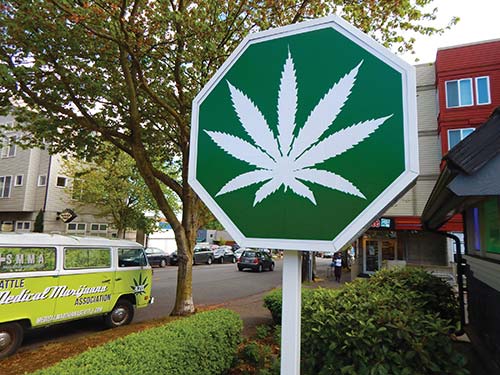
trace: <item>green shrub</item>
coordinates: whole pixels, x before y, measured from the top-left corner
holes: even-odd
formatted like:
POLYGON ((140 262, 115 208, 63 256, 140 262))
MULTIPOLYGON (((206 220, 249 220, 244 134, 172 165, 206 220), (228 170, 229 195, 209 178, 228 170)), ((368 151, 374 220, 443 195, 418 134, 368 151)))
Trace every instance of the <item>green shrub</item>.
POLYGON ((163 326, 136 333, 98 347, 89 350, 75 357, 65 360, 52 367, 35 372, 39 375, 57 375, 61 374, 70 375, 117 375, 162 374, 175 375, 210 374, 219 375, 230 368, 233 363, 241 337, 242 322, 238 315, 228 310, 214 310, 197 314, 187 318, 177 320, 163 326))
POLYGON ((338 374, 412 374, 465 374, 463 357, 454 351, 448 333, 450 328, 448 321, 438 318, 436 314, 425 313, 415 301, 418 293, 414 291, 396 292, 390 288, 374 288, 368 280, 360 280, 345 286, 341 292, 333 296, 328 290, 318 289, 303 307, 302 316, 302 358, 303 374, 309 375, 338 374))
POLYGON ((418 303, 424 311, 431 313, 438 313, 440 318, 450 320, 453 325, 457 325, 459 318, 459 307, 458 302, 452 289, 446 282, 422 269, 413 267, 406 267, 406 268, 391 270, 383 270, 376 273, 370 280, 370 284, 376 287, 390 288, 396 291, 404 292, 406 290, 411 290, 417 292, 415 296, 415 303, 418 303))
MULTIPOLYGON (((369 279, 358 279, 339 290, 318 289, 303 291, 302 304, 302 373, 308 375, 339 374, 465 374, 463 356, 453 351, 452 344, 448 334, 452 331, 457 317, 457 302, 450 287, 439 279, 422 270, 405 268, 396 270, 383 270, 369 279)), ((275 290, 265 297, 265 305, 270 311, 275 321, 281 321, 281 290, 275 290)))
MULTIPOLYGON (((264 305, 271 313, 273 320, 274 324, 281 325, 282 309, 282 289, 275 289, 264 296, 264 305)), ((312 289, 302 289, 302 304, 306 303, 307 299, 311 296, 314 290, 312 289)), ((332 290, 332 292, 336 292, 336 290, 332 290)))
POLYGON ((270 327, 266 325, 260 325, 256 327, 256 335, 255 333, 256 338, 262 340, 266 338, 269 334, 270 330, 270 327))

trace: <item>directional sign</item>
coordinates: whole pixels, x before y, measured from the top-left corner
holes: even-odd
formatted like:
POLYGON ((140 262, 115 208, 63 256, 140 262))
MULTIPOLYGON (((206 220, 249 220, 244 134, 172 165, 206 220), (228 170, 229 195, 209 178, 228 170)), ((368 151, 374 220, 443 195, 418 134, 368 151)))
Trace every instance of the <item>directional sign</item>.
POLYGON ((415 79, 414 68, 391 53, 368 37, 336 16, 250 35, 245 39, 194 100, 193 107, 189 183, 238 243, 246 246, 309 250, 327 250, 338 249, 363 230, 414 181, 418 173, 415 79))

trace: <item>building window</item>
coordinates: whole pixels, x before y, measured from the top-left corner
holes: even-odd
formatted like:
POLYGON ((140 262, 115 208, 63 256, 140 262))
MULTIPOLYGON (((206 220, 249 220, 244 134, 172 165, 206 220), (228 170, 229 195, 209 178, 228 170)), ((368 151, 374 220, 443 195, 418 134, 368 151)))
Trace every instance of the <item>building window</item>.
POLYGON ((57 176, 56 185, 58 187, 63 187, 63 188, 67 186, 67 178, 62 176, 57 176))
POLYGON ((0 176, 0 198, 8 198, 10 197, 10 193, 12 180, 12 176, 0 176))
POLYGON ((20 231, 29 232, 31 229, 31 222, 29 221, 16 221, 16 231, 20 231))
POLYGON ((1 152, 1 157, 4 158, 15 157, 16 153, 16 146, 15 142, 18 136, 14 136, 9 138, 4 142, 1 152))
POLYGON ((46 186, 46 182, 47 178, 46 175, 39 175, 38 178, 38 186, 46 186))
POLYGON ((468 78, 464 79, 446 82, 446 102, 448 108, 458 107, 469 106, 473 105, 472 90, 472 79, 468 78))
POLYGON ((107 232, 108 224, 106 224, 92 223, 90 229, 91 232, 107 232))
POLYGON ((491 102, 489 84, 489 78, 490 77, 487 76, 483 77, 478 77, 475 79, 476 89, 476 103, 479 105, 483 105, 490 104, 491 102))
POLYGON ((452 148, 462 140, 472 133, 475 129, 476 128, 465 128, 463 129, 458 129, 448 130, 448 149, 452 148))
POLYGON ((85 232, 86 230, 86 223, 68 223, 67 226, 67 232, 85 232))
POLYGON ((14 183, 14 186, 19 187, 17 186, 22 186, 23 184, 23 175, 16 175, 14 183))

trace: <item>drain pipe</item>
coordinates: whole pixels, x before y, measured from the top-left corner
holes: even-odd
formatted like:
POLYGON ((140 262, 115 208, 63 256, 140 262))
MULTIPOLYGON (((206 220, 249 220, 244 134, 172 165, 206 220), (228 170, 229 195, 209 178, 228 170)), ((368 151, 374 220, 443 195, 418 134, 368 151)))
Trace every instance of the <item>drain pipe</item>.
POLYGON ((461 245, 459 237, 455 235, 445 232, 434 230, 429 230, 430 232, 438 234, 454 240, 456 248, 457 271, 457 275, 459 300, 460 326, 460 330, 454 333, 458 336, 465 334, 464 328, 466 323, 465 320, 465 306, 464 293, 463 278, 465 265, 462 257, 461 250, 461 245))

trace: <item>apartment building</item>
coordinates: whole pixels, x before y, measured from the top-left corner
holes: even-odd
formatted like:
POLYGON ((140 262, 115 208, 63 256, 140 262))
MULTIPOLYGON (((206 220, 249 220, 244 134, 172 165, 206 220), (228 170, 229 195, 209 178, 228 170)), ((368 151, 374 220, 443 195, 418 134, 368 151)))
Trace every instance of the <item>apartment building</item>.
MULTIPOLYGON (((500 105, 500 40, 493 40, 457 46, 438 49, 435 64, 416 65, 419 151, 420 175, 417 180, 416 185, 387 210, 358 241, 358 263, 354 269, 355 274, 371 274, 386 264, 417 264, 436 268, 449 266, 453 254, 446 250, 449 246, 445 237, 434 232, 423 230, 421 222, 422 212, 438 178, 442 164, 442 158, 455 145, 470 134, 487 119, 494 109, 500 105)), ((462 215, 455 215, 438 229, 442 232, 463 233, 462 215)))
MULTIPOLYGON (((47 233, 56 233, 86 235, 95 235, 111 237, 116 235, 116 231, 111 228, 106 218, 99 217, 97 208, 90 206, 81 207, 72 197, 72 181, 64 175, 62 165, 63 159, 62 155, 49 155, 48 151, 37 148, 23 149, 12 142, 19 134, 14 131, 5 131, 1 140, 0 167, 0 231, 8 231, 29 232, 35 230, 35 220, 40 211, 43 213, 43 231, 47 233)), ((13 117, 0 117, 0 124, 13 124, 13 117)))

